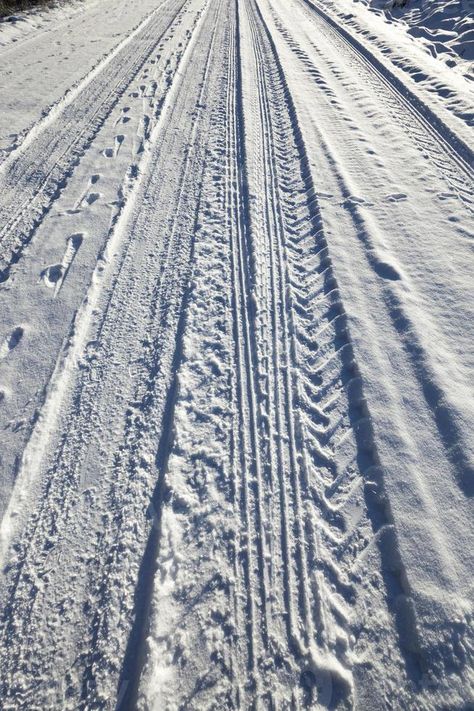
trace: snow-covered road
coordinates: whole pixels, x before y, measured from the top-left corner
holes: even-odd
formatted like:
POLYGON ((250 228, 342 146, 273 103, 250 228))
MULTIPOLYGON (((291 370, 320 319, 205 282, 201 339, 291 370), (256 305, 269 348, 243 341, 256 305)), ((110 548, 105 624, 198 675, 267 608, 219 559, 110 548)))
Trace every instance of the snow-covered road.
POLYGON ((474 650, 473 221, 472 82, 419 49, 411 59, 424 69, 422 82, 384 50, 387 36, 359 34, 324 0, 93 0, 44 14, 47 20, 0 34, 0 556, 0 647, 1 709, 250 709, 280 711, 295 709, 474 709, 474 650))

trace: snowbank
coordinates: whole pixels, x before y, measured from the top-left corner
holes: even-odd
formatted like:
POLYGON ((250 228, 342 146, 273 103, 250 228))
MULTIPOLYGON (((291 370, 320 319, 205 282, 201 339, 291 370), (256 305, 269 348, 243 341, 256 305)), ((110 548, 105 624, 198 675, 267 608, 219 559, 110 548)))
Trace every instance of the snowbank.
POLYGON ((408 34, 421 38, 433 56, 452 54, 469 61, 474 60, 474 4, 473 0, 367 0, 361 0, 372 9, 384 12, 388 20, 406 23, 408 34))

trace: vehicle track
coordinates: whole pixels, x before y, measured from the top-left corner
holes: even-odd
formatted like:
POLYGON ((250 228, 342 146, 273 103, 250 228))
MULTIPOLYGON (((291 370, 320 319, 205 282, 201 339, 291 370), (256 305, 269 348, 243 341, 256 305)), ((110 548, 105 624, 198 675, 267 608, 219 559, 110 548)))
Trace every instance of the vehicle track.
POLYGON ((262 453, 259 437, 258 392, 256 382, 256 345, 254 339, 254 320, 252 302, 252 279, 249 262, 249 200, 246 173, 246 153, 244 137, 243 110, 241 91, 242 80, 239 12, 238 7, 229 70, 229 98, 228 107, 229 125, 227 138, 228 174, 226 181, 228 187, 227 204, 231 219, 228 226, 230 243, 232 285, 232 299, 235 351, 235 367, 231 371, 236 374, 232 386, 235 411, 238 415, 233 427, 233 469, 236 479, 236 489, 240 491, 236 516, 243 516, 244 532, 241 539, 240 574, 245 582, 239 587, 247 592, 246 614, 247 620, 249 661, 257 699, 262 692, 260 675, 258 667, 268 645, 268 621, 267 616, 268 586, 266 556, 266 536, 264 528, 263 505, 262 453))
POLYGON ((5 510, 23 452, 48 391, 48 385, 62 347, 66 348, 74 323, 75 312, 80 306, 97 262, 100 270, 108 262, 114 227, 134 186, 140 179, 140 168, 150 148, 150 138, 162 113, 165 100, 180 69, 182 58, 202 9, 200 0, 193 0, 178 15, 125 93, 119 104, 108 117, 86 152, 83 163, 76 170, 48 218, 40 224, 20 263, 11 269, 9 281, 0 288, 0 309, 3 314, 2 336, 20 323, 25 327, 27 348, 18 349, 10 358, 3 373, 4 383, 7 387, 11 370, 11 395, 4 403, 0 416, 0 447, 3 451, 2 461, 4 486, 1 493, 0 510, 5 510), (74 253, 74 262, 66 271, 62 262, 67 256, 62 245, 75 235, 78 249, 74 253), (29 291, 28 304, 23 303, 19 295, 26 286, 29 291), (33 371, 35 376, 19 380, 15 373, 33 371), (8 423, 22 422, 21 427, 12 433, 8 423), (35 363, 33 367, 28 361, 33 352, 35 363))
POLYGON ((206 76, 210 50, 204 26, 215 26, 218 7, 207 8, 196 27, 183 59, 184 66, 193 59, 195 72, 185 72, 171 89, 163 109, 165 116, 191 116, 182 134, 174 132, 174 124, 157 123, 153 138, 157 143, 147 160, 148 170, 115 227, 115 249, 122 253, 117 264, 112 263, 110 281, 91 290, 75 323, 75 342, 57 379, 79 361, 79 368, 61 403, 53 393, 52 412, 40 419, 38 440, 44 444, 42 478, 29 479, 21 472, 23 505, 41 495, 29 513, 23 508, 24 532, 10 559, 3 623, 3 686, 5 702, 15 704, 22 698, 32 709, 61 703, 67 709, 70 698, 81 699, 79 708, 111 707, 110 690, 119 676, 122 658, 115 645, 124 645, 132 618, 134 584, 150 521, 146 514, 150 494, 156 484, 154 456, 162 428, 162 418, 179 342, 176 336, 183 313, 183 301, 190 275, 196 208, 198 204, 208 118, 202 96, 208 85, 199 86, 199 75, 206 76), (42 647, 43 619, 63 652, 64 688, 57 688, 51 659, 42 647), (164 184, 155 171, 154 159, 174 145, 184 161, 179 173, 164 184), (107 431, 118 443, 111 460, 104 459, 101 432, 107 431), (150 218, 140 206, 145 194, 149 211, 161 198, 169 209, 150 218), (133 219, 135 237, 120 245, 122 230, 133 219), (68 566, 57 570, 67 546, 68 566), (76 638, 77 649, 70 648, 69 633, 76 638), (27 648, 18 643, 19 638, 30 639, 27 648), (137 334, 136 321, 141 322, 141 338, 137 334), (139 249, 149 240, 149 252, 139 249), (155 233, 166 235, 156 244, 155 233), (78 580, 77 569, 83 567, 85 572, 78 580), (34 683, 34 701, 30 687, 34 683))
MULTIPOLYGON (((388 496, 370 414, 343 297, 344 291, 316 187, 317 157, 331 165, 332 154, 321 129, 317 150, 306 141, 308 133, 291 69, 322 84, 325 70, 344 83, 348 78, 327 62, 315 41, 311 57, 280 21, 268 0, 167 0, 156 10, 114 56, 53 116, 0 167, 0 185, 18 170, 20 185, 32 176, 32 204, 24 198, 9 226, 14 239, 3 277, 15 263, 78 160, 116 104, 168 33, 181 23, 181 34, 133 97, 144 105, 133 154, 144 156, 132 166, 113 213, 104 249, 64 343, 18 469, 18 477, 2 528, 4 574, 0 591, 0 686, 5 709, 188 709, 215 708, 269 710, 364 708, 365 702, 424 708, 428 663, 388 496), (70 141, 73 103, 90 102, 70 141), (41 148, 52 165, 39 176, 29 174, 41 148)), ((449 162, 449 180, 469 205, 465 160, 447 134, 427 134, 424 118, 375 67, 365 68, 373 90, 395 112, 414 114, 413 142, 422 141, 438 171, 449 162)), ((59 301, 77 261, 84 233, 74 232, 61 245, 62 257, 40 274, 59 301)), ((0 361, 9 363, 28 341, 28 326, 17 325, 1 336, 0 361)), ((123 156, 125 136, 114 131, 133 109, 119 105, 105 157, 123 156)), ((74 207, 100 198, 99 171, 93 170, 74 207)), ((367 234, 364 245, 378 276, 389 281, 395 271, 378 261, 367 234)), ((342 204, 339 225, 361 226, 363 214, 342 204)), ((349 46, 332 26, 324 26, 343 53, 349 46)), ((333 161, 333 184, 344 185, 344 167, 333 161)), ((16 201, 13 186, 0 212, 16 201)))
MULTIPOLYGON (((442 173, 463 202, 472 212, 474 208, 474 183, 472 179, 474 164, 474 154, 471 148, 461 139, 425 104, 383 64, 361 43, 331 17, 318 3, 311 0, 297 0, 307 11, 308 18, 316 19, 320 25, 342 51, 354 55, 367 75, 368 81, 383 102, 389 105, 395 119, 403 124, 423 153, 427 153, 436 167, 442 173), (407 113, 407 118, 401 122, 400 116, 407 113)), ((289 35, 280 24, 280 31, 305 63, 312 65, 312 61, 289 35)), ((317 45, 313 44, 314 51, 319 54, 317 45)))
MULTIPOLYGON (((261 154, 252 176, 263 176, 260 184, 250 182, 253 197, 252 223, 253 242, 248 260, 254 265, 254 289, 258 292, 254 332, 261 332, 257 370, 261 376, 260 400, 266 401, 266 443, 267 485, 278 491, 279 504, 270 504, 267 520, 272 520, 281 537, 269 544, 272 562, 279 559, 282 563, 270 589, 283 589, 288 648, 300 670, 300 703, 327 702, 352 705, 353 681, 351 674, 350 628, 357 618, 357 587, 354 583, 354 572, 376 540, 393 536, 390 510, 383 511, 383 481, 377 468, 377 454, 343 308, 331 262, 305 148, 292 100, 276 50, 256 2, 247 4, 257 77, 261 154), (359 511, 355 521, 353 517, 354 508, 359 511), (379 490, 373 498, 370 489, 379 490)), ((382 571, 396 555, 397 544, 394 539, 375 568, 364 573, 382 577, 382 571)), ((402 569, 387 588, 389 602, 395 588, 403 596, 402 569)), ((419 660, 406 649, 406 640, 400 639, 410 669, 417 668, 419 660)), ((392 631, 388 634, 396 637, 397 615, 392 607, 392 631)), ((415 635, 416 623, 412 620, 410 634, 415 635)), ((276 619, 269 626, 276 629, 276 619)), ((409 597, 405 609, 410 609, 409 597)))
MULTIPOLYGON (((150 620, 147 662, 140 687, 139 708, 173 700, 180 708, 225 702, 229 708, 312 708, 316 703, 341 708, 351 707, 363 673, 351 670, 359 652, 368 653, 372 642, 353 643, 353 630, 364 627, 368 607, 385 606, 386 612, 379 630, 398 665, 395 613, 385 604, 383 569, 394 555, 390 519, 381 502, 383 487, 377 468, 372 439, 343 309, 333 273, 308 163, 294 108, 279 60, 256 4, 240 2, 230 20, 222 142, 212 145, 208 167, 216 173, 213 188, 206 181, 207 215, 197 220, 205 225, 196 249, 207 251, 212 294, 206 288, 201 256, 197 261, 183 361, 178 373, 179 382, 170 457, 165 461, 166 494, 150 620), (222 351, 222 321, 214 313, 214 299, 224 309, 229 350, 222 351), (225 371, 229 376, 230 414, 221 408, 226 397, 225 371), (216 371, 204 359, 207 348, 216 353, 216 371), (200 314, 208 299, 211 309, 204 328, 200 314), (357 590, 361 575, 369 581, 362 591, 357 590), (371 476, 366 490, 363 475, 371 476), (155 677, 164 679, 156 689, 155 677)), ((400 573, 394 572, 390 595, 402 593, 400 573)))
MULTIPOLYGON (((304 42, 291 32, 287 16, 285 21, 283 12, 266 4, 275 27, 304 69, 322 92, 330 107, 337 107, 336 122, 342 114, 341 129, 346 124, 352 129, 357 139, 345 138, 345 146, 353 149, 345 151, 343 159, 327 126, 318 130, 318 141, 327 161, 331 164, 360 240, 364 244, 366 257, 373 271, 386 282, 386 305, 396 328, 398 316, 402 314, 413 333, 406 352, 414 354, 411 359, 419 381, 426 394, 429 390, 428 382, 436 382, 436 394, 427 395, 427 405, 437 419, 436 411, 443 398, 451 396, 429 356, 429 350, 398 292, 390 286, 403 278, 391 260, 396 254, 396 245, 392 243, 389 248, 377 235, 378 230, 392 231, 389 223, 377 227, 364 208, 364 200, 353 196, 364 187, 355 179, 360 158, 365 159, 358 151, 357 140, 365 141, 359 125, 355 124, 348 110, 346 90, 355 106, 360 99, 362 106, 367 92, 353 82, 353 49, 341 40, 334 29, 318 22, 314 26, 329 40, 329 44, 314 42, 309 34, 304 33, 304 42), (332 44, 348 60, 340 66, 328 56, 332 44), (342 86, 342 101, 337 91, 342 86), (346 168, 341 170, 342 161, 346 168)), ((474 184, 466 162, 435 130, 430 130, 426 120, 408 113, 404 116, 409 107, 404 97, 372 69, 362 56, 359 72, 377 100, 369 105, 386 107, 390 113, 389 121, 395 128, 401 124, 408 138, 407 145, 411 143, 430 164, 430 179, 442 181, 449 189, 445 194, 460 201, 459 209, 468 227, 474 203, 474 184)), ((437 424, 441 439, 460 489, 470 496, 472 492, 472 457, 461 428, 454 417, 447 413, 450 424, 446 429, 437 424)), ((378 190, 383 189, 384 180, 393 178, 376 169, 372 174, 373 185, 378 190)), ((304 12, 313 25, 313 19, 309 11, 304 12)), ((444 199, 444 193, 439 193, 439 198, 444 199)), ((357 54, 356 61, 359 68, 359 58, 357 54)), ((453 409, 458 406, 452 401, 453 409)), ((369 199, 367 206, 372 207, 369 199)))
POLYGON ((12 153, 0 166, 0 282, 8 279, 11 267, 20 259, 25 247, 32 238, 36 228, 62 191, 77 164, 111 111, 179 15, 185 4, 184 0, 165 0, 104 60, 37 125, 28 134, 19 148, 12 153))
MULTIPOLYGON (((249 569, 248 560, 257 561, 258 542, 247 538, 248 523, 242 513, 242 497, 238 483, 247 473, 240 468, 244 457, 240 450, 239 406, 233 389, 234 315, 232 254, 230 244, 238 220, 236 160, 234 136, 236 51, 235 4, 224 2, 222 8, 220 31, 223 38, 220 52, 227 60, 214 69, 212 104, 207 104, 212 116, 203 182, 203 200, 197 219, 199 225, 181 362, 177 371, 173 423, 168 452, 164 444, 161 453, 165 493, 158 507, 161 524, 149 619, 146 661, 140 684, 137 708, 164 707, 173 703, 179 708, 242 708, 254 695, 255 678, 252 674, 252 654, 259 644, 258 609, 254 618, 255 628, 247 624, 246 581, 256 582, 256 564, 249 569), (163 678, 163 684, 156 685, 157 674, 163 678), (242 578, 239 560, 245 569, 242 578)), ((256 513, 247 509, 253 521, 256 513)))
MULTIPOLYGON (((365 210, 363 198, 359 209, 357 196, 364 193, 364 181, 359 179, 364 151, 357 150, 357 140, 364 140, 361 120, 350 115, 350 107, 356 107, 359 97, 363 115, 366 110, 368 117, 376 104, 364 98, 365 89, 357 83, 350 67, 350 56, 342 53, 344 60, 339 65, 337 57, 332 58, 330 44, 324 41, 324 36, 318 44, 318 35, 312 37, 303 24, 301 34, 296 30, 298 26, 287 6, 276 1, 273 14, 268 2, 261 1, 260 6, 286 67, 288 62, 289 83, 297 98, 298 114, 302 116, 304 137, 310 141, 312 162, 311 173, 317 178, 318 165, 315 156, 321 161, 321 179, 318 187, 324 190, 321 197, 324 202, 325 223, 331 225, 332 210, 338 202, 349 214, 347 234, 352 230, 349 223, 353 222, 354 231, 363 246, 364 258, 380 280, 381 290, 380 301, 398 333, 402 331, 399 321, 403 313, 404 325, 410 333, 410 339, 404 345, 414 371, 414 375, 419 381, 429 409, 433 414, 435 430, 434 441, 439 437, 439 442, 444 449, 452 467, 448 469, 448 487, 454 477, 459 487, 459 509, 469 511, 469 496, 473 493, 469 483, 471 468, 469 459, 470 451, 462 435, 462 428, 456 426, 455 417, 450 415, 449 435, 440 427, 436 412, 442 397, 450 398, 450 391, 429 360, 429 345, 420 332, 420 325, 409 310, 402 294, 404 274, 390 268, 390 251, 396 259, 397 249, 396 240, 390 245, 391 249, 383 250, 383 238, 377 243, 377 226, 370 219, 378 214, 375 204, 377 191, 383 186, 382 161, 377 167, 382 170, 375 171, 372 178, 374 190, 370 196, 369 186, 366 193, 375 201, 371 204, 369 199, 365 210), (310 102, 304 91, 298 94, 298 83, 306 70, 314 83, 314 103, 310 102), (328 110, 319 111, 316 103, 319 91, 328 104, 328 110), (428 390, 428 382, 437 382, 437 396, 431 396, 428 390), (305 102, 314 108, 315 116, 310 118, 305 112, 305 102), (355 141, 344 128, 345 122, 354 131, 355 141), (334 110, 334 129, 328 119, 334 110), (349 94, 351 103, 345 103, 344 92, 349 94), (307 49, 312 39, 314 54, 307 49), (339 136, 344 136, 341 147, 337 143, 339 136), (278 14, 283 20, 284 24, 277 25, 278 14), (327 179, 327 175, 333 173, 337 180, 327 179), (384 262, 385 254, 389 258, 384 262), (282 35, 285 30, 287 38, 282 35), (300 70, 299 61, 303 66, 300 70)), ((417 699, 416 703, 424 704, 423 698, 429 683, 432 692, 436 685, 431 678, 445 668, 445 650, 456 635, 450 616, 449 604, 440 616, 445 615, 442 633, 430 634, 431 624, 427 605, 423 598, 424 593, 417 580, 417 570, 412 568, 412 560, 408 552, 405 558, 406 538, 400 526, 396 532, 391 511, 382 511, 381 519, 377 510, 377 500, 379 495, 384 499, 383 471, 379 470, 382 481, 377 484, 379 492, 374 501, 370 495, 373 468, 369 464, 367 474, 368 484, 366 488, 367 508, 376 539, 386 537, 387 549, 383 542, 380 549, 392 550, 382 562, 381 568, 387 593, 387 601, 397 632, 399 649, 404 661, 405 674, 419 689, 413 692, 417 699), (403 546, 404 555, 400 556, 398 550, 403 546), (409 625, 404 628, 404 616, 409 625), (393 571, 397 580, 390 578, 393 571), (377 532, 380 526, 383 533, 377 532)), ((332 221, 332 239, 344 269, 338 263, 334 265, 336 275, 345 274, 350 285, 352 279, 346 267, 351 268, 351 258, 346 265, 342 252, 350 242, 350 238, 345 240, 345 229, 340 238, 334 234, 334 228, 343 229, 340 222, 332 221)), ((372 425, 370 417, 362 419, 360 445, 362 462, 367 443, 372 441, 372 425)), ((454 549, 452 544, 447 544, 445 550, 440 540, 432 546, 442 563, 440 568, 449 570, 449 557, 454 549)), ((453 664, 461 680, 467 667, 467 657, 463 649, 459 654, 449 655, 449 664, 453 664)), ((430 160, 434 163, 433 155, 438 157, 439 165, 429 173, 436 183, 440 170, 442 150, 435 144, 431 149, 430 160)), ((469 180, 451 161, 459 185, 464 185, 469 196, 469 180)), ((462 204, 455 199, 457 212, 469 222, 466 203, 462 204)), ((365 364, 361 362, 361 369, 370 387, 371 375, 365 364)), ((348 289, 346 283, 340 283, 342 294, 354 293, 354 284, 348 289)), ((381 216, 381 227, 389 233, 393 226, 381 216)), ((365 338, 363 330, 354 334, 359 343, 365 338)), ((355 291, 364 289, 364 281, 357 281, 355 291)), ((437 693, 447 693, 442 681, 437 689, 437 693)), ((351 323, 360 324, 352 308, 351 323)), ((361 582, 355 586, 356 594, 360 594, 361 582)), ((405 144, 417 141, 411 135, 405 144)), ((410 515, 416 520, 416 506, 410 515)), ((375 463, 378 459, 375 446, 370 448, 375 452, 375 463)), ((316 432, 319 428, 309 427, 310 433, 316 432)), ((396 509, 398 525, 401 511, 396 509)), ((367 186, 369 185, 370 165, 367 174, 367 186)), ((392 486, 392 480, 387 477, 387 485, 392 486)), ((433 520, 443 520, 439 514, 433 520)), ((464 555, 461 550, 459 556, 462 561, 464 555)), ((359 344, 356 352, 362 352, 359 344)), ((398 114, 396 126, 401 119, 398 114)), ((440 512, 444 504, 440 501, 440 512)), ((392 669, 397 665, 388 664, 392 669)), ((374 312, 379 308, 374 304, 374 312)), ((365 307, 359 305, 359 311, 365 307)), ((469 629, 469 617, 466 624, 469 629)), ((397 229, 394 225, 394 236, 397 229)))

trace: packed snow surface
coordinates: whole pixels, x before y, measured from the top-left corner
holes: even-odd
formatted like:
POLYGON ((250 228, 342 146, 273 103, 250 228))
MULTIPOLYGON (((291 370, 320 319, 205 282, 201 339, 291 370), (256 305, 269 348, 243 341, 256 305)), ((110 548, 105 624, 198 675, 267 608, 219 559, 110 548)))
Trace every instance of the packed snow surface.
POLYGON ((268 710, 327 709, 367 711, 398 709, 467 711, 474 708, 474 468, 473 89, 470 57, 446 28, 447 51, 427 51, 426 31, 413 33, 415 6, 380 12, 352 0, 88 0, 0 23, 0 689, 2 709, 268 710))

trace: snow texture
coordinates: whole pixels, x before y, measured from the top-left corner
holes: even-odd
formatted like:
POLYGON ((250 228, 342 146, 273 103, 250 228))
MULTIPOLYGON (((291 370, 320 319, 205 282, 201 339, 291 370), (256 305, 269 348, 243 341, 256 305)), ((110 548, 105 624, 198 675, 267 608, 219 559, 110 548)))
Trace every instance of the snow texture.
POLYGON ((451 2, 390 7, 345 0, 86 0, 0 22, 0 703, 2 709, 187 711, 216 709, 377 711, 396 709, 474 709, 474 656, 473 213, 474 209, 472 47, 468 12, 451 2))

